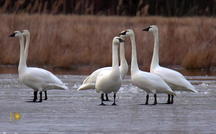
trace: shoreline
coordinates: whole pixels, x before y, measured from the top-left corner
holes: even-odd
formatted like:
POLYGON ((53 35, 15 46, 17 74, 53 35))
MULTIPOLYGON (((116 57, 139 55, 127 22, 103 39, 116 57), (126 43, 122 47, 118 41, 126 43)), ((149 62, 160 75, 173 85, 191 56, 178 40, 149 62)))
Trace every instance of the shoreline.
MULTIPOLYGON (((69 68, 56 67, 52 66, 42 66, 34 65, 36 66, 50 71, 55 74, 62 75, 88 75, 97 69, 102 68, 98 66, 83 65, 78 66, 69 68)), ((216 74, 215 68, 214 68, 211 70, 204 69, 188 70, 182 67, 177 65, 172 65, 174 66, 165 66, 167 67, 175 70, 180 72, 181 73, 186 76, 215 76, 216 74)), ((17 71, 18 65, 0 65, 0 74, 15 74, 19 73, 17 71)), ((141 65, 139 66, 141 70, 144 70, 149 72, 149 68, 141 65)), ((130 75, 129 72, 128 75, 130 75)), ((34 67, 33 65, 32 67, 34 67)))

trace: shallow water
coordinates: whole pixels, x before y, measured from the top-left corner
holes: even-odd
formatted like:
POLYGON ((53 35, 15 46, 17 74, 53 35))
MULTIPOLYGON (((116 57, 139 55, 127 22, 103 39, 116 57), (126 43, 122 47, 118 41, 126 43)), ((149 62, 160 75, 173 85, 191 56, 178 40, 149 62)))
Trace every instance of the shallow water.
MULTIPOLYGON (((77 88, 81 83, 85 76, 64 75, 59 76, 71 89, 63 91, 57 90, 48 91, 48 100, 41 103, 35 103, 29 102, 33 99, 32 90, 17 81, 17 75, 7 74, 2 74, 0 77, 0 134, 51 134, 92 133, 96 134, 107 133, 129 134, 133 133, 162 134, 189 134, 193 133, 206 134, 215 133, 216 129, 216 77, 214 76, 196 76, 186 77, 189 79, 199 92, 198 94, 183 92, 177 92, 177 96, 173 105, 162 104, 154 105, 143 105, 145 102, 145 93, 141 90, 131 85, 129 77, 127 77, 124 81, 117 98, 117 106, 111 106, 112 102, 106 102, 107 106, 99 106, 100 102, 99 95, 94 90, 76 91, 77 88), (18 112, 21 117, 20 119, 13 119, 14 112, 18 112)), ((159 95, 158 102, 162 103, 166 102, 166 95, 159 95)), ((149 101, 153 104, 153 98, 149 101)), ((109 99, 112 99, 111 94, 109 99)))

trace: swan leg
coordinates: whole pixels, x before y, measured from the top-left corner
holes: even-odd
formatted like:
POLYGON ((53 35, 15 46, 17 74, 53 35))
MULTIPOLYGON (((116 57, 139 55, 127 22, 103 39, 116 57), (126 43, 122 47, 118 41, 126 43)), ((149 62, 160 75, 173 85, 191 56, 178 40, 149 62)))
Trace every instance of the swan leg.
POLYGON ((171 95, 171 103, 169 104, 173 104, 174 102, 174 95, 171 95))
POLYGON ((116 105, 116 101, 115 103, 116 97, 116 93, 115 92, 113 98, 114 96, 114 101, 112 105, 116 105))
POLYGON ((33 93, 34 95, 33 102, 36 102, 37 98, 37 95, 38 91, 34 91, 33 93))
POLYGON ((154 94, 154 105, 158 104, 157 103, 157 94, 154 94))
POLYGON ((171 95, 168 94, 167 104, 171 104, 170 97, 171 95))
POLYGON ((47 95, 47 91, 44 91, 45 95, 45 99, 43 100, 47 100, 48 99, 47 95))
POLYGON ((42 102, 42 91, 40 91, 39 94, 40 94, 40 98, 39 102, 42 102))
POLYGON ((105 101, 103 92, 101 95, 101 99, 104 101, 105 101), (103 94, 103 95, 102 96, 102 94, 103 94))
POLYGON ((106 100, 105 98, 104 101, 110 101, 108 97, 108 94, 106 92, 105 96, 106 100))
POLYGON ((148 93, 146 96, 146 100, 145 105, 148 105, 149 95, 148 93))
POLYGON ((101 104, 99 105, 106 105, 103 103, 104 99, 104 95, 105 94, 101 93, 101 104))

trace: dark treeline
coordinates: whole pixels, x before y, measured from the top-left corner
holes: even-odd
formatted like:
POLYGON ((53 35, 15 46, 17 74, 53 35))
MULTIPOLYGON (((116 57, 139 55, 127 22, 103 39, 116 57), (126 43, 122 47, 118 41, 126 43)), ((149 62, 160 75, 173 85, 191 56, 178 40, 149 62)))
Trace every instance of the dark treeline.
POLYGON ((196 16, 200 15, 205 16, 216 16, 216 0, 0 0, 0 13, 26 13, 26 12, 31 14, 36 13, 61 14, 94 15, 106 15, 137 16, 148 16, 152 15, 171 16, 196 16))

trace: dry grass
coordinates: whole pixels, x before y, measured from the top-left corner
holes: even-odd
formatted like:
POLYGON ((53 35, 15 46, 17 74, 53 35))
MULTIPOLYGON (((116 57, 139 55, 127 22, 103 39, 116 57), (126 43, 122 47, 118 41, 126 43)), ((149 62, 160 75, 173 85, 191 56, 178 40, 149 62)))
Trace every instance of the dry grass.
MULTIPOLYGON (((29 54, 28 65, 47 66, 61 67, 74 70, 78 73, 88 73, 93 69, 103 66, 107 66, 111 65, 111 48, 112 38, 122 31, 128 28, 135 29, 139 60, 139 65, 148 67, 150 64, 153 46, 153 36, 149 33, 142 32, 141 29, 151 24, 155 24, 159 26, 160 34, 160 40, 161 44, 160 49, 160 63, 163 65, 181 65, 186 68, 192 69, 209 68, 216 66, 216 46, 215 48, 216 38, 216 19, 212 18, 206 18, 202 17, 198 18, 174 18, 152 17, 112 17, 80 16, 71 16, 59 15, 55 16, 51 15, 28 15, 24 14, 16 15, 4 15, 3 13, 0 17, 0 43, 1 47, 0 52, 0 65, 14 65, 18 64, 19 56, 19 44, 17 39, 8 38, 9 34, 16 30, 29 29, 31 33, 31 38, 29 54)), ((127 40, 126 47, 128 63, 130 61, 131 51, 129 40, 127 40)))

